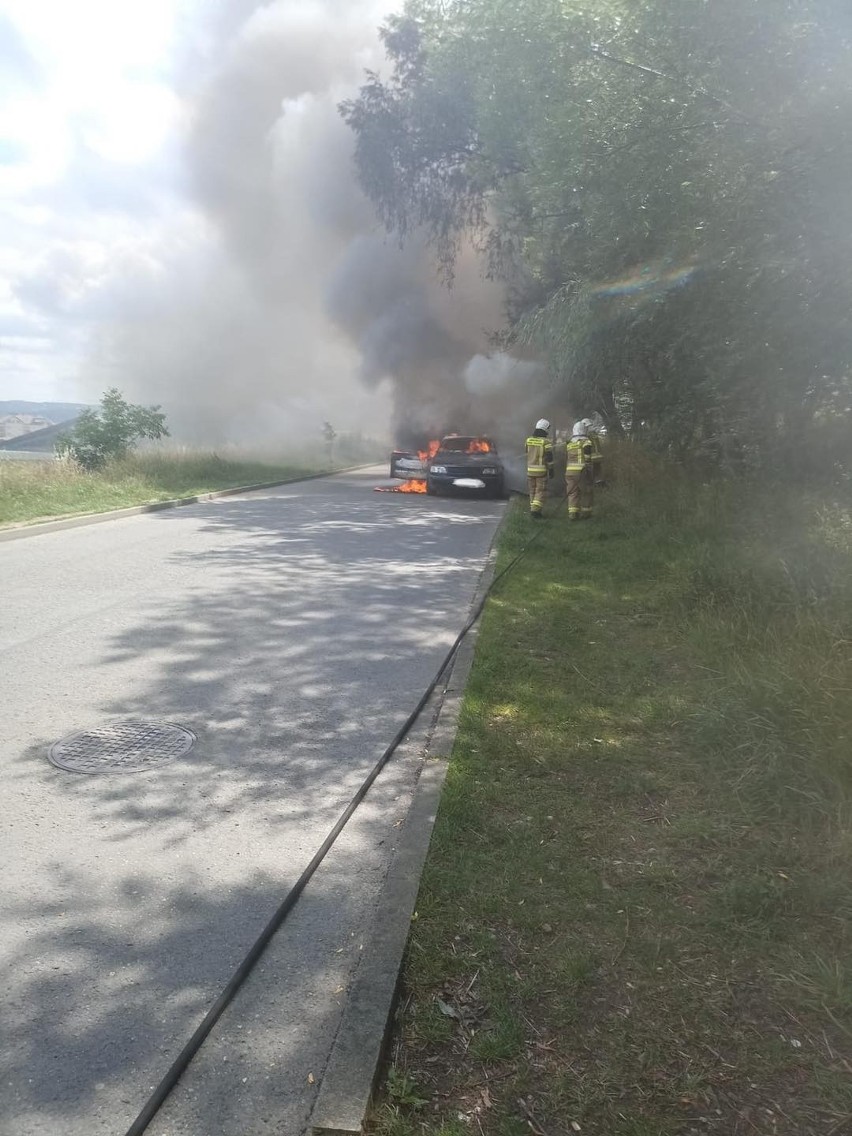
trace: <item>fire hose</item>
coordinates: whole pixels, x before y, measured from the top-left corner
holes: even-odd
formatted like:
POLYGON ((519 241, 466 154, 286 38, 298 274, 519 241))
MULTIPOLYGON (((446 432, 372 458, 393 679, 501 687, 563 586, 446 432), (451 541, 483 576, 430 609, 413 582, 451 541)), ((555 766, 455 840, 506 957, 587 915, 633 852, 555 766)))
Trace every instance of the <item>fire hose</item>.
POLYGON ((494 578, 453 643, 418 702, 360 786, 298 879, 272 916, 194 1032, 148 1099, 140 1112, 127 1131, 126 1136, 141 1136, 159 1111, 221 1016, 256 965, 271 940, 295 905, 310 880, 381 772, 414 725, 443 677, 454 662, 463 641, 478 621, 493 590, 502 579, 511 572, 542 534, 540 529, 510 562, 494 578))

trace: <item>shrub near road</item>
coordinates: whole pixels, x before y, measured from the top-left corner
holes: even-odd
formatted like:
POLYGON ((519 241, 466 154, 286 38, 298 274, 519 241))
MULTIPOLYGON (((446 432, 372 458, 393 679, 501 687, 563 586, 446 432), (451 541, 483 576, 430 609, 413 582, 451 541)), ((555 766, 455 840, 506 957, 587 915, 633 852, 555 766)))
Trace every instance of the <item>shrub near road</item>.
MULTIPOLYGON (((849 957, 852 682, 852 513, 848 508, 671 476, 665 481, 638 457, 617 457, 619 485, 606 493, 594 523, 568 526, 562 513, 546 522, 541 537, 489 603, 412 931, 393 1064, 372 1123, 375 1134, 650 1136, 691 1133, 836 1136, 852 1131, 852 964, 849 957)), ((533 526, 518 507, 503 534, 503 563, 528 542, 533 526)))

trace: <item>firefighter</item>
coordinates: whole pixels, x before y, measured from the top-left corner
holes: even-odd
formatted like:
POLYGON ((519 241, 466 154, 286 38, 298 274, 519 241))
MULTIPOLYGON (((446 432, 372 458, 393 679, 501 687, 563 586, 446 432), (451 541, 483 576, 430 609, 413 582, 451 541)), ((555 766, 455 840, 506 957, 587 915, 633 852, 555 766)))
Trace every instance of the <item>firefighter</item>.
POLYGON ((593 484, 599 486, 604 485, 603 468, 603 451, 600 433, 594 430, 592 422, 587 418, 583 420, 583 424, 586 434, 592 443, 592 476, 593 484))
POLYGON ((541 519, 544 501, 546 497, 548 479, 553 478, 553 445, 549 438, 550 421, 544 419, 539 419, 532 434, 526 441, 526 453, 528 484, 531 517, 541 519))
POLYGON ((574 424, 573 434, 566 446, 566 490, 568 501, 569 520, 587 519, 592 516, 593 496, 593 443, 587 434, 584 421, 579 421, 574 424))

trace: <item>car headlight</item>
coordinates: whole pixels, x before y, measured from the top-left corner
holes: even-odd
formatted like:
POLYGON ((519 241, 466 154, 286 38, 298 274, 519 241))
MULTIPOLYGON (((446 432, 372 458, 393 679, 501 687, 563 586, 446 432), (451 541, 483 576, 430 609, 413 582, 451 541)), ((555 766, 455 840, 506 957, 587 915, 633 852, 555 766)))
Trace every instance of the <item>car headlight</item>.
POLYGON ((430 467, 430 472, 433 474, 446 474, 447 470, 446 466, 442 465, 434 465, 430 467))
POLYGON ((498 470, 495 468, 484 468, 481 472, 485 475, 494 476, 498 474, 498 470))

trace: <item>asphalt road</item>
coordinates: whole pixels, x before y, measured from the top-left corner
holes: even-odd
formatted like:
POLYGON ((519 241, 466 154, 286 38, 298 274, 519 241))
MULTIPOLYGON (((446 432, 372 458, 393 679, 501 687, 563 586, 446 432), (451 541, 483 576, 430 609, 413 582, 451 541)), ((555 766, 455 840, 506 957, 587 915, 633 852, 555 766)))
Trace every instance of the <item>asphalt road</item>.
MULTIPOLYGON (((0 545, 0 774, 0 984, 0 1134, 4 1136, 121 1136, 422 692, 463 623, 503 508, 500 503, 375 494, 378 470, 293 485, 171 511, 45 534, 0 545), (57 770, 45 757, 50 744, 67 735, 123 719, 183 724, 199 738, 190 754, 140 774, 86 776, 57 770)), ((419 767, 411 757, 390 764, 150 1131, 155 1136, 294 1136, 303 1131, 419 767)))

